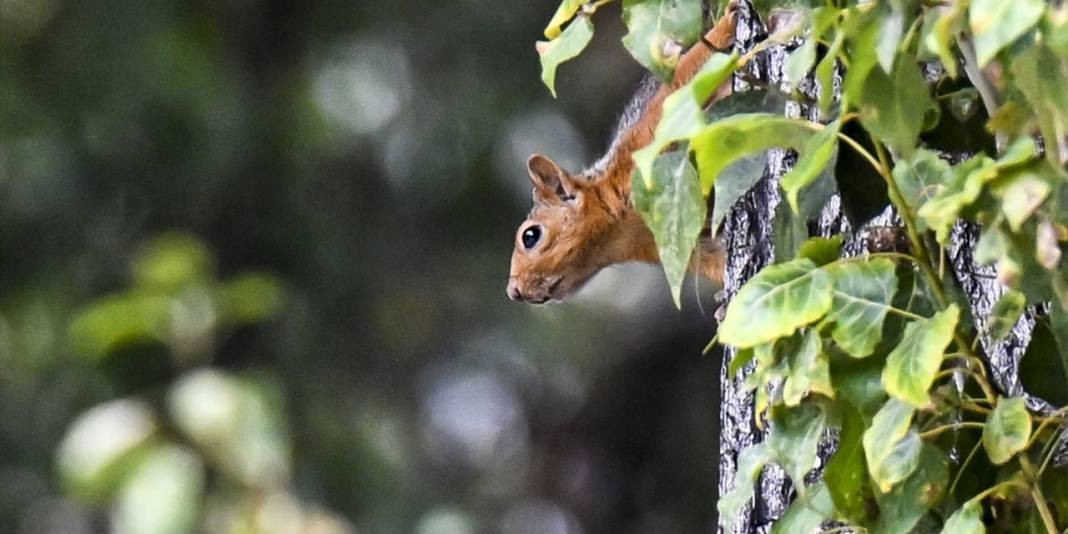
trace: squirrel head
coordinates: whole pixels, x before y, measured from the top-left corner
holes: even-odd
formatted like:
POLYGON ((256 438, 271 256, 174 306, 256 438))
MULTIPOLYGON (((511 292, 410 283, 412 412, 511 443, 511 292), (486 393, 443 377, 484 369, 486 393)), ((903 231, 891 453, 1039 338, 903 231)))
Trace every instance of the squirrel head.
POLYGON ((507 292, 513 300, 539 304, 551 299, 560 300, 578 289, 603 267, 610 263, 605 256, 606 240, 618 226, 619 214, 606 200, 598 184, 583 177, 570 175, 546 156, 536 154, 528 160, 527 167, 533 186, 533 208, 516 233, 507 292))

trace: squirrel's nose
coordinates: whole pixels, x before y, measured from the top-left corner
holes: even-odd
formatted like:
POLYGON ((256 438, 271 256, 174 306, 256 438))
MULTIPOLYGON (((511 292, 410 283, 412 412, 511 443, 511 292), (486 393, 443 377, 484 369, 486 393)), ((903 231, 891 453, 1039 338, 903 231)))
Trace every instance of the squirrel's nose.
POLYGON ((506 292, 508 294, 509 298, 515 301, 523 301, 523 295, 519 289, 514 283, 510 281, 507 287, 506 292))

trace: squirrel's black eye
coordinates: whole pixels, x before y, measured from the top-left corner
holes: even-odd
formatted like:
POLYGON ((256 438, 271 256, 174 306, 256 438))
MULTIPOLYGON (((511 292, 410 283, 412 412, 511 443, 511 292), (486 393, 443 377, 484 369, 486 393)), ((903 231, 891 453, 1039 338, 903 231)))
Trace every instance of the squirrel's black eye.
POLYGON ((522 233, 521 240, 525 249, 530 250, 539 242, 541 235, 541 227, 536 224, 525 229, 522 233))

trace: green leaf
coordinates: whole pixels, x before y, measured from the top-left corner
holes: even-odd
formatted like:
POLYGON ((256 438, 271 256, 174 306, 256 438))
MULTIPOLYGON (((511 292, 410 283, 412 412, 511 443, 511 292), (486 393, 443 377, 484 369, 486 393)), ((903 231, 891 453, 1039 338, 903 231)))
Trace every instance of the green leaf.
POLYGON ((914 148, 918 137, 924 125, 924 114, 936 104, 930 96, 925 78, 917 65, 907 56, 900 56, 892 73, 888 74, 879 69, 871 69, 863 84, 857 104, 859 108, 861 122, 868 131, 901 154, 908 156, 914 148))
POLYGON ((670 95, 665 99, 662 108, 662 117, 656 128, 653 140, 645 147, 632 153, 632 157, 644 180, 652 171, 653 162, 663 149, 678 141, 688 139, 699 132, 707 123, 703 107, 713 93, 737 67, 737 55, 714 53, 695 75, 693 79, 670 95))
POLYGON ((651 187, 635 173, 632 180, 632 192, 635 208, 652 232, 676 305, 681 306, 681 287, 700 233, 703 227, 706 209, 696 171, 690 163, 687 150, 669 152, 659 157, 654 165, 651 178, 651 187))
POLYGON ((562 26, 572 19, 581 7, 587 0, 563 0, 557 9, 544 31, 545 38, 554 39, 560 35, 562 26))
POLYGON ((1068 98, 1064 98, 1064 87, 1068 86, 1068 61, 1057 57, 1055 53, 1046 46, 1035 46, 1015 56, 1011 69, 1015 79, 1014 87, 1023 93, 1036 119, 1045 142, 1046 158, 1055 167, 1062 167, 1068 160, 1068 155, 1063 147, 1068 146, 1068 98))
POLYGON ((720 173, 734 161, 747 155, 777 147, 788 148, 802 151, 810 137, 815 133, 811 126, 805 121, 783 117, 779 115, 763 113, 754 113, 731 116, 706 126, 702 131, 692 138, 691 148, 695 151, 703 192, 709 192, 720 173))
POLYGON ((897 280, 894 263, 885 257, 863 262, 850 262, 833 265, 826 269, 831 278, 833 287, 833 304, 824 322, 833 325, 831 335, 840 348, 855 358, 871 355, 882 336, 883 324, 897 290, 897 280))
POLYGON ((960 315, 959 307, 952 303, 947 309, 938 313, 930 319, 917 320, 906 325, 901 341, 888 356, 882 377, 884 386, 889 394, 916 407, 922 407, 928 404, 930 400, 928 390, 932 384, 943 359, 944 351, 951 341, 960 315))
POLYGON ((829 238, 817 237, 810 238, 801 245, 798 253, 798 257, 810 259, 818 266, 822 266, 837 260, 841 254, 841 248, 844 240, 844 236, 840 234, 829 238))
POLYGON ((123 486, 113 510, 112 521, 113 532, 125 534, 180 534, 196 531, 205 480, 204 468, 198 456, 183 448, 173 445, 166 445, 150 452, 140 461, 128 480, 123 486))
POLYGON ((71 322, 69 332, 72 344, 81 352, 100 361, 114 351, 133 344, 149 341, 161 341, 166 335, 171 316, 170 299, 157 294, 133 291, 99 299, 77 313, 71 322))
POLYGON ((560 64, 577 56, 588 44, 592 38, 594 29, 592 23, 588 17, 581 15, 574 20, 559 36, 549 41, 539 41, 536 46, 537 51, 540 57, 542 69, 542 79, 554 97, 556 96, 555 85, 556 71, 560 64))
MULTIPOLYGON (((918 149, 907 159, 898 160, 893 170, 893 178, 910 210, 914 213, 939 191, 939 187, 951 173, 951 165, 939 157, 938 153, 923 149, 918 149)), ((919 230, 926 230, 925 219, 917 218, 919 230)))
POLYGON ((954 2, 950 7, 935 7, 928 10, 928 15, 938 18, 933 24, 932 32, 925 38, 924 43, 927 47, 938 55, 951 77, 956 78, 958 74, 958 60, 954 52, 955 46, 955 36, 963 30, 968 2, 954 2))
POLYGON ((874 499, 867 475, 868 472, 862 440, 865 424, 861 413, 850 404, 842 403, 840 407, 840 415, 842 423, 837 450, 828 462, 822 477, 832 499, 835 511, 845 519, 855 524, 867 524, 869 504, 874 499))
POLYGON ((992 342, 1000 342, 1010 333, 1026 309, 1026 298, 1022 293, 1010 289, 1004 293, 995 305, 988 318, 988 334, 992 342))
POLYGON ((944 534, 985 534, 986 530, 982 518, 982 509, 979 501, 970 500, 948 518, 941 532, 944 534))
POLYGON ((776 463, 782 466, 800 493, 805 494, 804 476, 814 467, 818 458, 818 448, 820 436, 825 428, 825 415, 820 407, 811 403, 806 403, 796 407, 776 406, 772 408, 772 426, 767 440, 769 453, 776 463))
POLYGON ((1053 189, 1051 182, 1055 183, 1056 179, 1050 180, 1045 178, 1038 169, 1043 169, 1046 165, 1025 167, 1011 174, 998 188, 997 194, 1001 197, 1001 211, 1010 227, 1015 232, 1019 232, 1023 225, 1049 196, 1053 189))
POLYGON ((982 443, 992 463, 998 465, 1006 463, 1018 452, 1022 451, 1026 446, 1031 434, 1032 422, 1023 397, 1001 398, 987 417, 982 436, 982 443))
POLYGON ((986 156, 976 156, 954 167, 937 188, 937 192, 917 211, 917 215, 925 220, 928 227, 936 231, 938 241, 944 244, 948 238, 952 226, 959 218, 962 210, 976 201, 982 192, 983 186, 997 177, 997 169, 992 161, 986 156))
POLYGON ((926 444, 921 451, 918 466, 908 478, 894 487, 890 492, 876 495, 880 511, 879 519, 872 532, 876 534, 894 534, 911 532, 920 520, 943 496, 948 485, 948 477, 947 454, 943 450, 926 444))
POLYGON ((720 326, 719 333, 721 341, 741 348, 750 347, 792 334, 801 327, 820 319, 830 309, 832 298, 830 278, 825 271, 818 269, 810 259, 800 259, 790 262, 766 267, 743 286, 728 307, 725 319, 720 326))
POLYGON ((869 472, 872 478, 882 492, 889 492, 894 485, 908 477, 918 465, 922 441, 919 436, 911 427, 914 408, 907 404, 891 398, 875 416, 870 427, 864 432, 863 445, 869 472))
MULTIPOLYGON (((776 264, 796 258, 803 243, 809 239, 808 225, 804 217, 797 214, 785 204, 781 202, 776 208, 772 221, 773 241, 776 264)), ((783 194, 780 188, 780 196, 783 194)))
POLYGON ((800 347, 793 355, 790 361, 789 372, 783 385, 783 400, 787 406, 798 406, 804 397, 811 393, 817 393, 829 398, 835 398, 835 393, 831 383, 829 365, 826 354, 822 352, 822 342, 819 332, 815 329, 809 329, 805 334, 800 347))
POLYGON ((1045 8, 1045 3, 1041 0, 972 0, 969 9, 969 21, 975 46, 977 59, 980 67, 985 67, 1001 49, 1007 46, 1033 27, 1040 20, 1045 8))
POLYGON ((892 0, 886 3, 889 8, 889 12, 883 11, 876 40, 876 54, 879 64, 886 73, 892 73, 895 58, 904 35, 906 27, 911 21, 913 7, 912 2, 904 0, 892 0))
POLYGON ((803 44, 791 53, 786 62, 784 68, 784 81, 796 88, 804 78, 811 68, 815 61, 817 40, 815 37, 808 37, 803 44))
POLYGON ((831 360, 832 382, 838 391, 838 399, 845 400, 861 412, 866 421, 882 408, 888 398, 881 383, 881 374, 884 362, 879 358, 855 359, 835 352, 835 356, 831 360))
POLYGON ((754 495, 754 484, 763 468, 771 459, 767 442, 762 442, 751 446, 742 451, 738 458, 733 487, 730 491, 721 496, 717 504, 720 525, 731 531, 737 515, 754 495))
POLYGON ((813 486, 807 495, 795 499, 783 516, 774 522, 771 530, 772 534, 812 533, 825 521, 834 518, 835 514, 834 503, 827 488, 822 482, 813 486))
POLYGON ((622 41, 624 46, 637 61, 665 81, 669 80, 684 49, 699 39, 702 23, 702 8, 700 0, 623 0, 623 19, 628 31, 622 41))
POLYGON ((815 71, 815 77, 819 87, 818 107, 823 114, 829 113, 834 94, 833 87, 833 77, 837 56, 841 49, 845 41, 845 32, 837 31, 834 39, 828 49, 826 54, 817 65, 815 71))
POLYGON ((746 366, 749 362, 753 360, 755 353, 753 348, 747 348, 743 349, 739 349, 731 360, 728 369, 728 377, 735 377, 740 370, 746 366))
POLYGON ((825 127, 810 139, 793 169, 781 178, 781 184, 790 206, 795 213, 801 214, 798 201, 798 196, 803 189, 814 181, 828 166, 837 150, 838 144, 837 134, 840 128, 840 121, 835 121, 825 127))

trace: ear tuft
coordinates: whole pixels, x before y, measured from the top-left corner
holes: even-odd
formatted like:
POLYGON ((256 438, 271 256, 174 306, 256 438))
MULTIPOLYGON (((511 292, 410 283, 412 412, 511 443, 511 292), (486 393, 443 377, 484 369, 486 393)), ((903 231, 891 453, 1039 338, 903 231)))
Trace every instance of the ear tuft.
POLYGON ((570 176, 558 165, 546 156, 539 154, 534 154, 528 160, 527 165, 530 178, 535 188, 535 199, 550 202, 568 201, 574 197, 575 185, 570 176))

